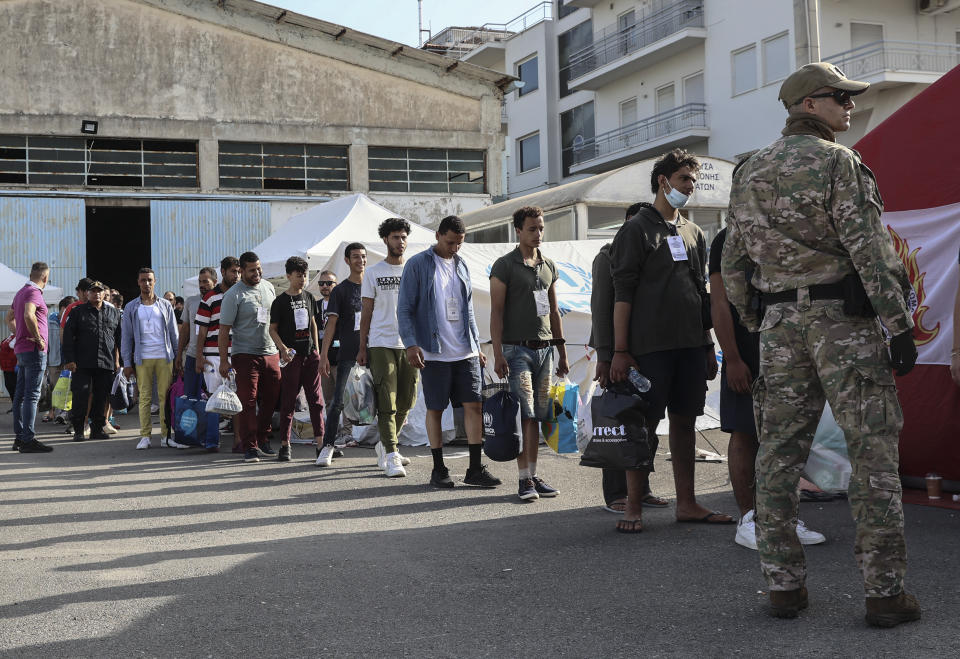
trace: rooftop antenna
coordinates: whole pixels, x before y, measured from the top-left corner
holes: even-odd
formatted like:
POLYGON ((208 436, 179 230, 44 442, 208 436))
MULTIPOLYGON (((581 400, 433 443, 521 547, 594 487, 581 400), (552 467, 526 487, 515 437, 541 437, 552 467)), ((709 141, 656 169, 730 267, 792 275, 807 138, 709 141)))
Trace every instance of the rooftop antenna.
POLYGON ((422 6, 423 0, 418 0, 418 33, 419 47, 422 47, 424 43, 423 35, 425 31, 429 40, 431 34, 429 29, 425 30, 423 27, 422 16, 422 6))

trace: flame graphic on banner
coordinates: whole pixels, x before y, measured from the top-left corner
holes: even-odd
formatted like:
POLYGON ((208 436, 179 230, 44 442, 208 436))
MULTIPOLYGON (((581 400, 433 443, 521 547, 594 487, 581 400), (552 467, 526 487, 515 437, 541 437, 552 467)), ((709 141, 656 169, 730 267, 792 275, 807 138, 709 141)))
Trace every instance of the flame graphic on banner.
POLYGON ((919 346, 928 343, 938 335, 940 330, 940 321, 931 330, 923 326, 923 317, 930 308, 924 305, 926 294, 924 287, 924 279, 927 272, 921 272, 917 260, 917 255, 921 248, 919 247, 910 252, 909 243, 898 234, 889 224, 887 228, 892 237, 895 251, 898 257, 903 263, 917 298, 917 306, 913 313, 915 327, 913 332, 916 345, 919 346))

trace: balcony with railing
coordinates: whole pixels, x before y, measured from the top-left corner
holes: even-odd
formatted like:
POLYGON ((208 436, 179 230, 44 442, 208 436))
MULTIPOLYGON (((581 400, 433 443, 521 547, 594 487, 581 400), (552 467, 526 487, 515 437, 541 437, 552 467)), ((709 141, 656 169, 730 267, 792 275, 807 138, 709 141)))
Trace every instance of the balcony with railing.
POLYGON ((710 133, 707 120, 707 106, 702 103, 689 103, 646 118, 614 130, 608 131, 566 149, 564 155, 570 167, 570 174, 602 172, 662 152, 665 148, 682 146, 707 139, 710 133))
POLYGON ((898 41, 885 40, 866 44, 823 59, 841 69, 848 78, 869 82, 876 88, 880 88, 913 83, 931 83, 960 63, 960 44, 898 41))
POLYGON ((660 5, 659 10, 641 17, 635 24, 625 26, 620 24, 610 26, 594 34, 594 40, 591 45, 571 55, 569 66, 569 88, 595 90, 612 81, 642 69, 704 42, 707 33, 704 25, 703 0, 681 0, 660 5))

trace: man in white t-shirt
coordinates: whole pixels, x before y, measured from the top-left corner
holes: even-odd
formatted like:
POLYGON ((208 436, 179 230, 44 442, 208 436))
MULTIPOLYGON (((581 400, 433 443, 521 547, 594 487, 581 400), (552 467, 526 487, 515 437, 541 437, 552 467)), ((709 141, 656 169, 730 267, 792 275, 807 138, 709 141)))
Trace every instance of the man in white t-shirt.
POLYGON ((362 366, 369 365, 373 377, 377 400, 378 428, 381 442, 377 445, 378 465, 390 477, 405 477, 404 463, 409 464, 399 453, 397 439, 409 411, 416 401, 418 372, 408 361, 399 334, 397 318, 397 305, 401 279, 404 267, 404 254, 410 229, 409 222, 400 218, 388 218, 380 224, 378 231, 387 248, 387 255, 384 260, 367 269, 361 287, 361 308, 360 337, 356 363, 362 366))
POLYGON ((466 230, 463 221, 454 215, 441 220, 436 233, 437 245, 411 257, 405 266, 398 299, 397 315, 401 338, 406 348, 406 356, 411 365, 422 370, 427 432, 433 458, 431 485, 440 488, 455 487, 443 460, 441 416, 449 403, 463 407, 470 461, 464 480, 464 484, 485 487, 494 487, 502 483, 481 464, 482 426, 481 399, 482 382, 480 370, 486 360, 480 349, 480 339, 473 308, 471 279, 467 264, 456 254, 464 241, 466 230))
POLYGON ((169 437, 170 421, 166 416, 164 401, 172 382, 173 362, 176 356, 178 341, 178 331, 173 307, 167 300, 157 297, 154 291, 156 281, 154 271, 147 266, 138 271, 138 285, 142 294, 125 305, 121 321, 121 353, 125 367, 124 374, 128 378, 136 374, 139 396, 140 439, 136 449, 148 449, 151 445, 152 426, 150 409, 155 380, 160 405, 161 445, 176 448, 187 448, 169 437))

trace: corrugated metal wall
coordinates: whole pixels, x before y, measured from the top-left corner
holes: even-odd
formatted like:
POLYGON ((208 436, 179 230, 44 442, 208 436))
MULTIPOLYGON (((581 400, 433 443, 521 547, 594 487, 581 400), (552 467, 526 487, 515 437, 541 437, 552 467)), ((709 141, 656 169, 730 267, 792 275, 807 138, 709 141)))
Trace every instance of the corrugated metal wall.
POLYGON ((72 294, 78 280, 84 276, 86 271, 86 257, 85 204, 83 199, 49 198, 0 197, 0 262, 27 276, 34 261, 45 261, 51 268, 51 283, 62 288, 65 294, 72 294))
POLYGON ((270 204, 265 202, 193 201, 163 201, 153 200, 150 207, 151 239, 151 263, 156 274, 158 295, 169 289, 181 295, 183 281, 198 274, 200 267, 211 266, 219 271, 219 262, 225 255, 235 256, 252 249, 270 235, 270 204))

